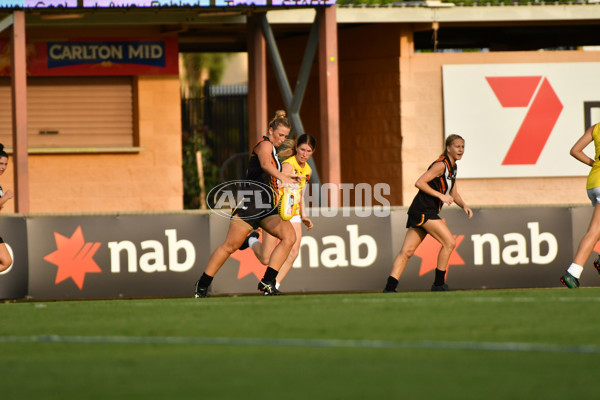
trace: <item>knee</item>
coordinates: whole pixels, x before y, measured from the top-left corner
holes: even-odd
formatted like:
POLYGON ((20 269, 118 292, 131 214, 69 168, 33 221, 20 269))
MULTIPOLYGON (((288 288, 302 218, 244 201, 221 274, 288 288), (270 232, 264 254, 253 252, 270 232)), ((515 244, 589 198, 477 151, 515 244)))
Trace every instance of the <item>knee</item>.
POLYGON ((402 250, 400 253, 400 257, 402 257, 407 260, 411 258, 414 254, 415 253, 415 249, 402 249, 402 250))
POLYGON ((260 263, 261 263, 264 265, 268 265, 269 263, 269 258, 267 257, 263 254, 262 253, 260 254, 255 253, 256 256, 260 263))
POLYGON ((454 237, 452 237, 448 239, 442 244, 444 248, 445 248, 450 251, 454 250, 456 246, 456 241, 454 237))
POLYGON ((295 231, 293 229, 287 232, 286 232, 281 241, 286 243, 287 245, 291 247, 295 244, 296 240, 297 240, 295 231))
POLYGON ((225 242, 227 243, 223 243, 219 248, 221 251, 225 252, 230 255, 234 253, 237 249, 238 248, 234 248, 234 246, 229 243, 225 242))
POLYGON ((2 272, 6 270, 11 266, 13 261, 11 257, 9 256, 6 257, 1 259, 0 262, 0 272, 2 272))
POLYGON ((299 247, 298 249, 295 245, 290 251, 288 258, 295 260, 297 257, 299 253, 299 247))

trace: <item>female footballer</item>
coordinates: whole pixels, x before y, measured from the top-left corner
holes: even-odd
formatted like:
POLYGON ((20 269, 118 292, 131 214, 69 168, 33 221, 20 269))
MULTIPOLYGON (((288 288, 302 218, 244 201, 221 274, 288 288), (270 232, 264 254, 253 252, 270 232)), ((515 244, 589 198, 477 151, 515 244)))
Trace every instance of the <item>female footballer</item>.
POLYGON ((450 205, 454 203, 463 208, 469 219, 473 216, 473 212, 466 204, 458 192, 456 185, 456 175, 457 169, 456 162, 462 158, 465 144, 464 139, 458 135, 451 135, 446 139, 444 152, 414 184, 419 190, 408 210, 407 231, 402 248, 393 263, 393 267, 383 293, 396 292, 399 279, 406 266, 409 259, 428 233, 442 245, 438 255, 434 282, 431 288, 432 291, 449 291, 448 286, 445 282, 446 270, 450 256, 456 245, 455 239, 445 222, 440 218, 439 214, 444 204, 450 205))

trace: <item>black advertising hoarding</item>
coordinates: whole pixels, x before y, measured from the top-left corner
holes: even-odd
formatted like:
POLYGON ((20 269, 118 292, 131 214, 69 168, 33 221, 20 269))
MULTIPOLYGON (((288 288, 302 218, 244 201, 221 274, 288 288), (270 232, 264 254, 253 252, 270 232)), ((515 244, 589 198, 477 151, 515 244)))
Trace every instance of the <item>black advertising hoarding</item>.
MULTIPOLYGON (((594 209, 590 204, 590 206, 574 208, 570 209, 572 217, 573 243, 573 257, 577 249, 580 241, 586 233, 591 220, 594 209)), ((584 266, 584 269, 579 280, 581 286, 600 286, 600 278, 597 271, 593 266, 593 263, 600 252, 600 242, 597 242, 590 256, 584 266)), ((570 260, 568 266, 572 260, 570 260)))
MULTIPOLYGON (((0 298, 66 299, 132 297, 192 297, 195 283, 204 270, 211 252, 224 242, 230 220, 214 213, 183 212, 174 214, 4 217, 0 220, 0 234, 14 253, 14 266, 0 276, 0 298)), ((447 281, 452 289, 561 287, 559 279, 572 260, 574 252, 589 223, 592 207, 541 207, 475 208, 473 220, 468 220, 463 211, 455 207, 446 207, 442 213, 456 239, 457 246, 450 258, 447 281)), ((358 216, 353 209, 338 210, 336 215, 311 217, 316 226, 310 231, 303 230, 303 239, 299 258, 280 288, 284 293, 354 291, 381 291, 406 233, 406 208, 396 208, 387 216, 358 216)), ((235 252, 225 263, 213 281, 211 292, 215 294, 253 294, 265 268, 248 249, 235 252)), ((400 279, 398 289, 402 291, 430 290, 440 244, 428 236, 410 260, 400 279)), ((592 265, 595 252, 587 262, 581 280, 582 286, 600 286, 600 279, 592 265)), ((600 243, 594 250, 600 253, 600 243)))
MULTIPOLYGON (((373 215, 363 217, 357 216, 353 209, 331 210, 331 216, 311 216, 315 228, 309 231, 303 228, 303 235, 299 258, 283 282, 281 292, 324 292, 347 291, 367 291, 381 289, 384 285, 390 270, 393 258, 391 250, 391 216, 380 217, 373 215)), ((211 287, 211 293, 257 293, 257 283, 263 275, 266 267, 258 262, 251 249, 234 253, 226 262, 216 276, 211 287)), ((223 243, 229 223, 229 219, 211 215, 211 234, 212 250, 223 243)))
POLYGON ((1 216, 0 221, 0 234, 13 258, 13 264, 6 270, 0 273, 0 299, 14 299, 25 298, 27 294, 28 270, 28 252, 27 243, 26 220, 22 217, 1 216))
MULTIPOLYGON (((456 240, 457 245, 450 258, 447 276, 447 282, 451 289, 520 288, 553 287, 561 286, 559 279, 572 261, 573 249, 571 222, 571 209, 564 207, 546 207, 541 206, 528 208, 496 208, 474 209, 474 217, 468 221, 465 212, 455 207, 447 207, 440 214, 446 221, 456 240)), ((428 236, 420 246, 409 262, 400 280, 398 290, 427 290, 431 287, 439 245, 435 240, 428 236)), ((397 220, 401 220, 405 225, 406 217, 393 216, 397 220)))
POLYGON ((33 217, 28 220, 28 242, 36 245, 30 246, 29 261, 29 295, 34 299, 170 296, 182 296, 193 295, 195 281, 204 268, 209 253, 208 216, 197 214, 175 214, 169 215, 44 217, 33 217))

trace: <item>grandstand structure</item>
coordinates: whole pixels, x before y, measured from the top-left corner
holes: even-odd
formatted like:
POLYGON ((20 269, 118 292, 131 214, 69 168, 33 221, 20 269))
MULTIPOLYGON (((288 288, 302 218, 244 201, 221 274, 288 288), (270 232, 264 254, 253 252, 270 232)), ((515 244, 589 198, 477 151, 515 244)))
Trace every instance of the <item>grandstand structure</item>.
MULTIPOLYGON (((321 145, 314 159, 321 182, 388 183, 392 189, 389 198, 392 205, 403 205, 412 198, 418 171, 441 151, 450 113, 445 102, 444 68, 453 65, 502 65, 518 69, 510 74, 545 77, 556 92, 553 81, 570 77, 554 78, 546 69, 561 64, 572 66, 572 76, 585 79, 576 67, 600 62, 596 32, 600 21, 600 5, 596 2, 473 3, 401 2, 378 6, 323 3, 276 6, 239 5, 232 7, 165 6, 157 7, 124 6, 88 8, 78 1, 71 7, 32 8, 13 6, 0 8, 2 61, 0 139, 14 153, 14 179, 2 183, 17 189, 17 200, 4 211, 29 212, 93 212, 182 210, 180 90, 176 66, 171 65, 178 52, 248 52, 250 61, 249 83, 250 133, 260 136, 273 109, 291 109, 295 128, 315 135, 321 145), (161 72, 153 65, 125 66, 109 59, 77 64, 64 63, 74 43, 78 46, 125 43, 137 46, 163 46, 165 57, 161 72), (39 66, 51 44, 60 45, 63 64, 39 66), (13 130, 10 104, 27 114, 14 113, 19 122, 13 130), (518 71, 519 65, 540 65, 539 72, 518 71), (11 40, 15 31, 25 40, 21 45, 11 40), (18 72, 13 75, 17 83, 10 79, 11 62, 18 72), (166 190, 156 190, 156 181, 166 190), (25 109, 22 94, 27 93, 25 109)), ((544 164, 536 168, 513 167, 485 178, 469 172, 461 190, 473 204, 568 204, 585 202, 582 171, 543 174, 544 164), (548 186, 565 188, 548 197, 548 186)), ((565 159, 547 156, 545 146, 539 157, 540 162, 568 165, 570 161, 564 143, 581 133, 586 122, 594 120, 596 97, 575 106, 557 94, 563 107, 547 143, 564 149, 565 159), (554 143, 554 137, 569 135, 554 143)), ((466 159, 484 149, 471 145, 474 133, 466 129, 466 159)), ((507 120, 499 105, 496 120, 486 119, 492 126, 502 126, 507 120)), ((498 131, 514 137, 519 127, 514 121, 498 131)), ((490 142, 490 153, 506 152, 506 144, 490 142)), ((489 129, 477 122, 484 133, 489 129)))

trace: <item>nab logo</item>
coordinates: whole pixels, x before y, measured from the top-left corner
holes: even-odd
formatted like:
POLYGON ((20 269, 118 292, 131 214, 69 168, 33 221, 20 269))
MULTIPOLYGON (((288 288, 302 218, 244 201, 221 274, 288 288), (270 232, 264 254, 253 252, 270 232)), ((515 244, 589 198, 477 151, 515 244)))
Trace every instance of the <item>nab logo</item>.
POLYGON ((485 77, 488 83, 499 101, 504 108, 511 107, 528 107, 527 113, 501 165, 535 165, 563 109, 563 105, 545 76, 512 76, 510 77, 485 77))
MULTIPOLYGON (((128 240, 107 242, 111 274, 118 274, 122 272, 121 264, 121 257, 123 253, 126 266, 125 270, 129 273, 143 272, 141 273, 187 272, 194 266, 196 259, 196 251, 194 246, 189 240, 177 238, 177 229, 165 229, 164 233, 167 239, 166 249, 159 240, 145 240, 139 243, 141 255, 136 244, 128 240), (179 256, 184 252, 184 257, 179 256)), ((86 273, 102 273, 103 271, 93 258, 102 244, 98 242, 86 242, 80 225, 69 238, 54 231, 54 236, 57 249, 43 258, 47 262, 53 264, 58 268, 55 281, 56 286, 70 277, 80 290, 83 290, 86 273)))
POLYGON ((101 269, 93 259, 94 255, 100 246, 101 242, 93 243, 90 242, 86 243, 82 232, 81 226, 78 226, 72 236, 68 238, 55 232, 54 234, 57 250, 45 256, 44 260, 56 265, 58 268, 55 283, 55 285, 69 278, 73 280, 81 291, 83 287, 86 273, 102 273, 101 269))

